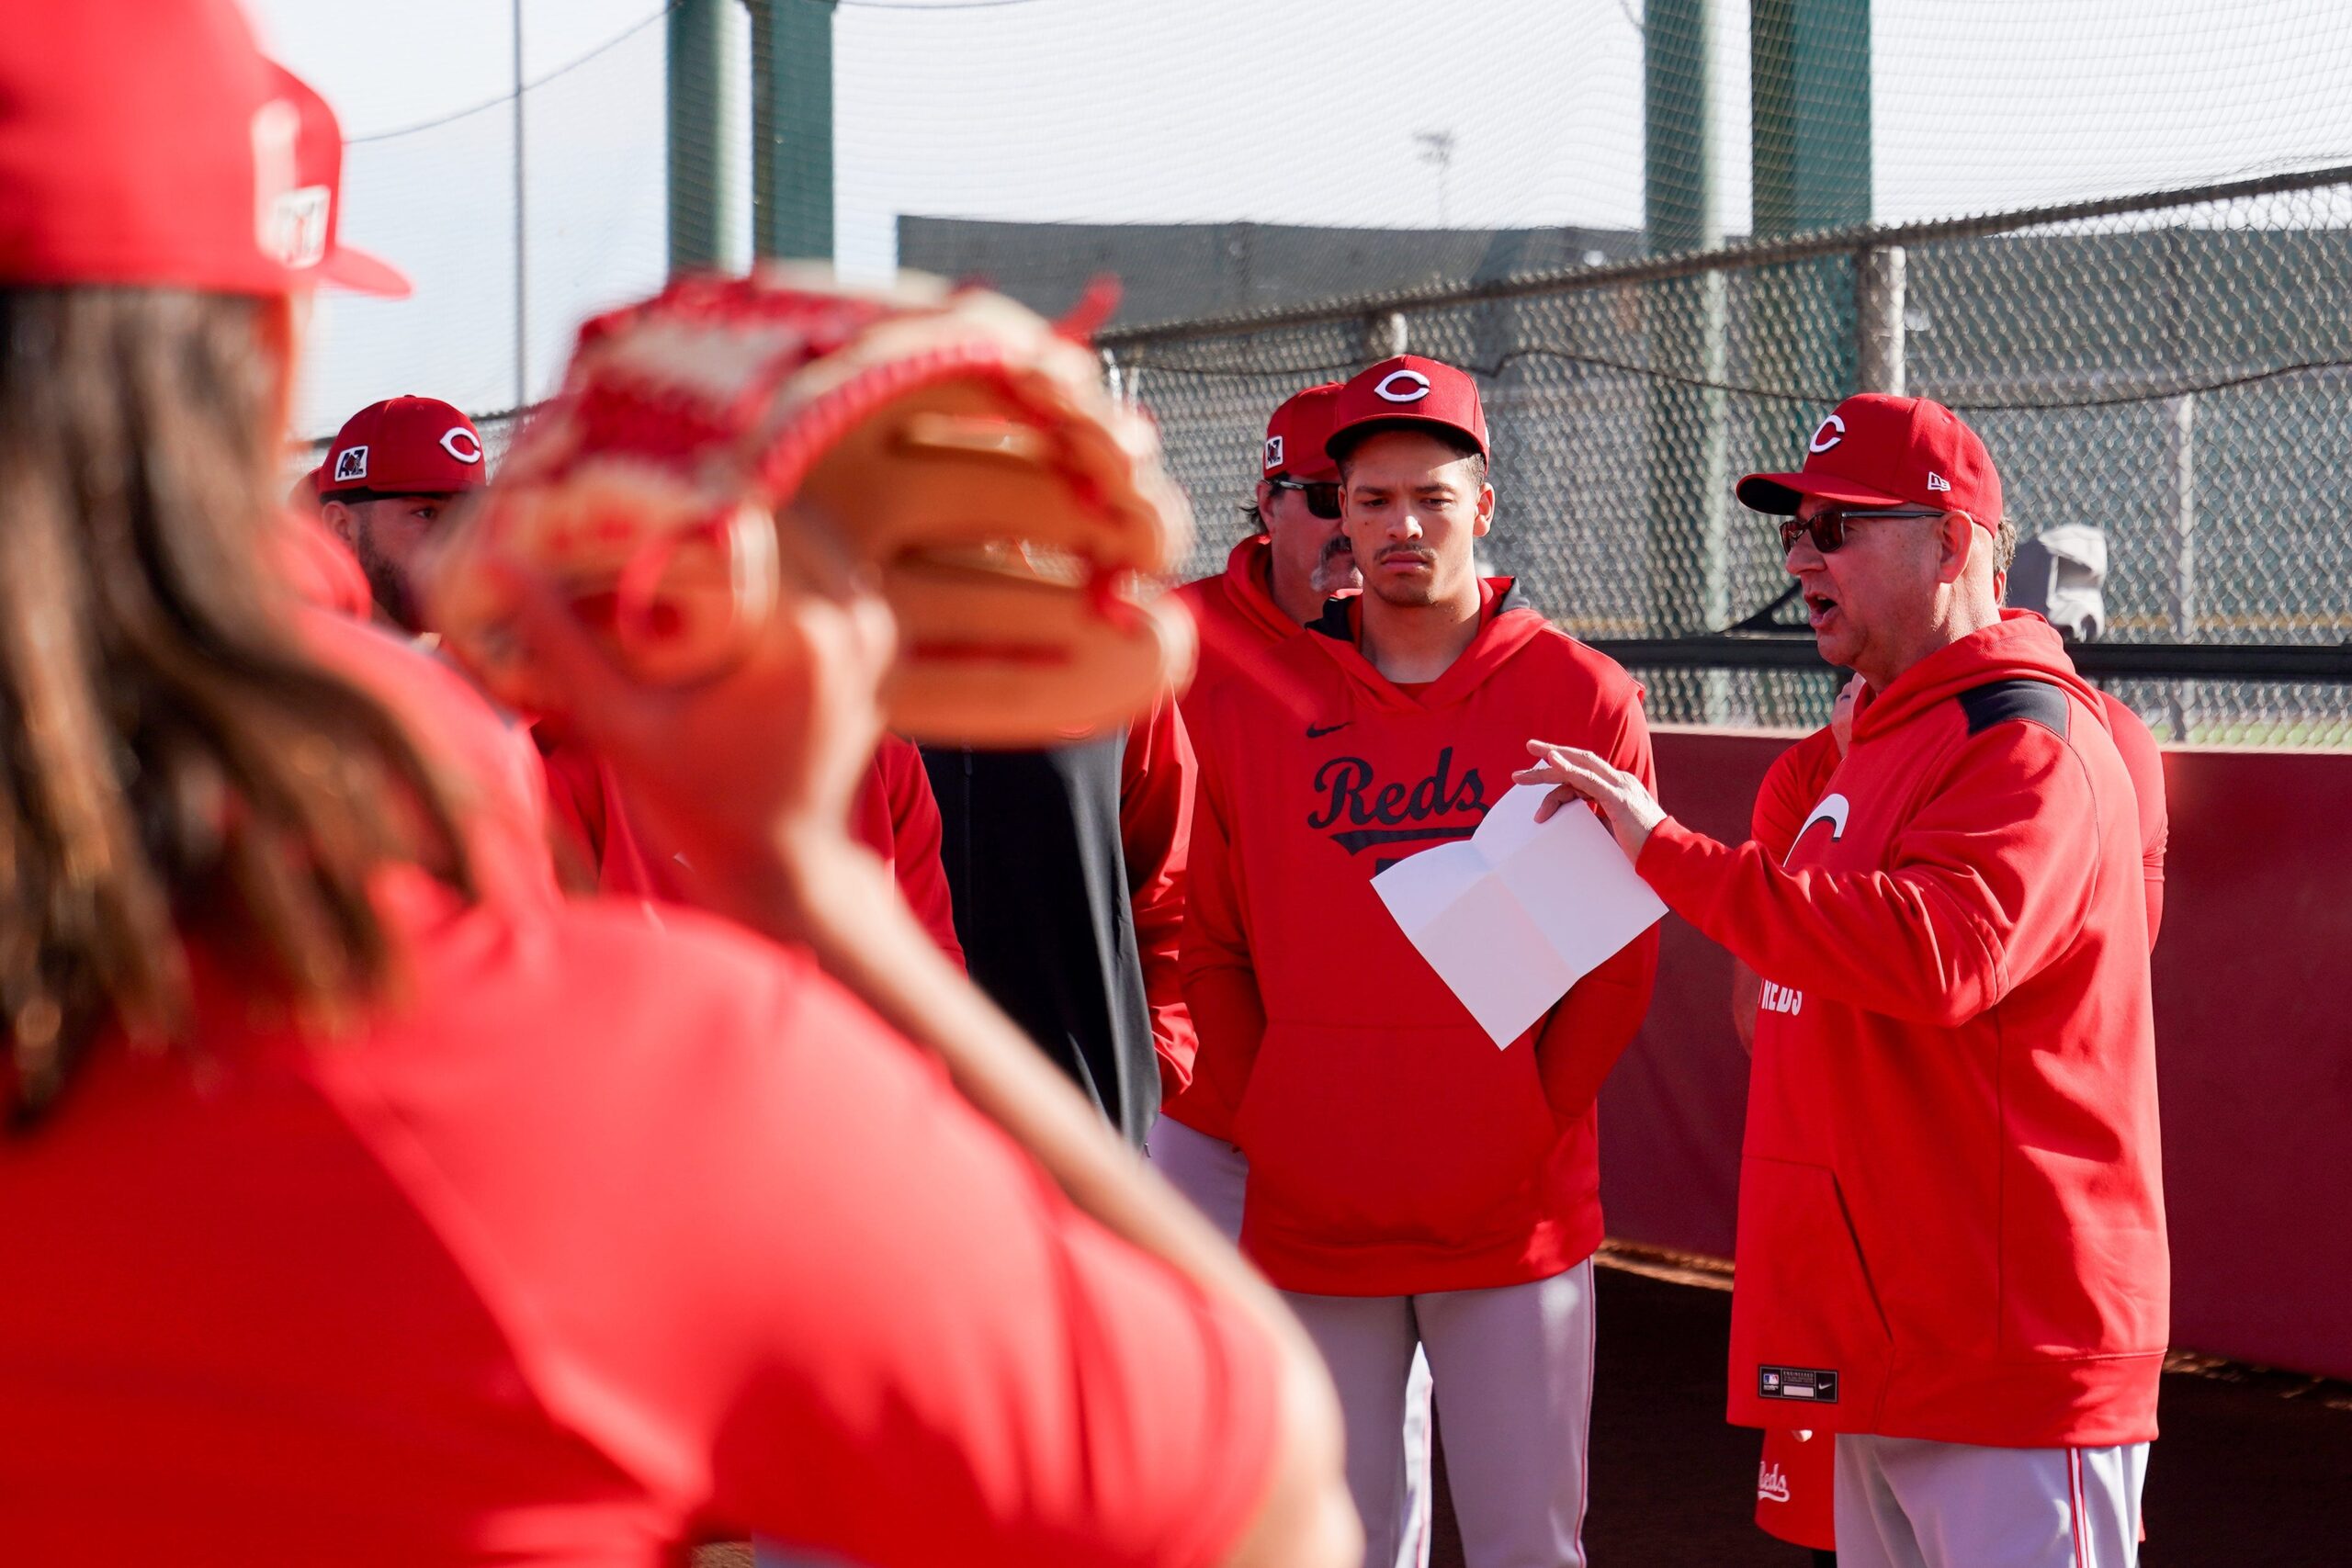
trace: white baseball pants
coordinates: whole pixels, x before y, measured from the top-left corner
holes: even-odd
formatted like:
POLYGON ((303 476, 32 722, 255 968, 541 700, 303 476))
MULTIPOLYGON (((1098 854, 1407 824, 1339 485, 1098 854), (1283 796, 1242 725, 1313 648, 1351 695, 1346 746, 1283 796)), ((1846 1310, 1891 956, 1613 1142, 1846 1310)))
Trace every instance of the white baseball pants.
POLYGON ((2003 1449, 1871 1436, 1839 1435, 1837 1438, 1835 1517, 1839 1568, 2132 1568, 2138 1562, 2137 1534, 2148 1449, 2145 1443, 2098 1449, 2003 1449))
MULTIPOLYGON (((1156 1122, 1148 1136, 1147 1155, 1155 1168, 1231 1242, 1238 1243, 1246 1186, 1247 1161, 1238 1147, 1163 1116, 1156 1122)), ((1416 1348, 1405 1393, 1401 1431, 1397 1435, 1394 1511, 1399 1519, 1396 1549, 1387 1558, 1367 1558, 1380 1568, 1427 1568, 1431 1503, 1430 1420, 1430 1375, 1426 1359, 1416 1348)))
POLYGON ((1413 1544, 1398 1483, 1409 1371, 1417 1347, 1426 1352, 1442 1427, 1449 1482, 1468 1568, 1583 1568, 1582 1531, 1596 1322, 1590 1259, 1554 1278, 1512 1287, 1380 1298, 1284 1294, 1326 1359, 1342 1403, 1349 1485, 1366 1533, 1365 1568, 1386 1568, 1413 1544))

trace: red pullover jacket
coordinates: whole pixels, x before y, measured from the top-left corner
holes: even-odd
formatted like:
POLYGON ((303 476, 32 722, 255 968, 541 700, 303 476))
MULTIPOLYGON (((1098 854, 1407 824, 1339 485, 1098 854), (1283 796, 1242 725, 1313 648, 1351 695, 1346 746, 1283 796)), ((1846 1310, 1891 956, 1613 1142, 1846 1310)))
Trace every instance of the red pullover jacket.
POLYGON ((1601 1239, 1594 1094, 1645 1013, 1657 952, 1654 931, 1585 977, 1531 1034, 1498 1051, 1407 940, 1369 884, 1393 861, 1469 834, 1510 785, 1530 734, 1574 738, 1646 780, 1654 774, 1639 687, 1613 662, 1550 626, 1501 579, 1486 584, 1485 625, 1445 675, 1412 694, 1387 682, 1355 649, 1351 604, 1334 604, 1314 636, 1273 652, 1314 700, 1304 721, 1261 683, 1234 680, 1202 704, 1201 781, 1183 956, 1185 992, 1200 1040, 1199 1075, 1233 1111, 1232 1133, 1250 1163, 1242 1247, 1280 1288, 1317 1294, 1378 1295, 1505 1286, 1549 1277, 1583 1260, 1601 1239))
POLYGON ((1196 707, 1228 681, 1238 677, 1253 685, 1269 686, 1304 717, 1314 700, 1296 676, 1264 657, 1268 651, 1307 635, 1305 626, 1289 618, 1271 592, 1271 539, 1260 534, 1236 543, 1221 573, 1186 583, 1174 592, 1193 615, 1199 636, 1195 673, 1180 704, 1189 724, 1196 707))
MULTIPOLYGON (((2162 752, 2151 731, 2130 706, 2103 689, 2098 694, 2110 734, 2132 783, 2140 832, 2147 928, 2152 949, 2160 930, 2164 898, 2164 865, 2168 838, 2168 823, 2162 752)), ((1792 745, 1777 758, 1760 784, 1752 813, 1750 835, 1778 859, 1783 859, 1800 833, 1810 807, 1828 792, 1828 781, 1841 757, 1833 731, 1825 727, 1792 745)))
POLYGON ((2015 614, 1918 662, 1857 712, 1853 742, 1781 866, 1762 845, 1724 846, 1668 820, 1645 844, 1637 868, 1674 909, 1763 976, 1741 1178, 1728 1416, 1737 1424, 1821 1428, 2001 1447, 2102 1446, 2151 1439, 2169 1303, 2139 827, 2132 788, 2096 692, 2075 675, 2056 634, 2037 616, 2015 614))
MULTIPOLYGON (((961 968, 966 955, 955 928, 942 855, 942 819, 916 745, 886 731, 852 803, 849 834, 888 862, 902 896, 936 944, 961 968)), ((577 868, 593 874, 596 892, 617 897, 680 902, 678 886, 662 861, 639 839, 625 807, 619 779, 606 761, 584 746, 566 739, 550 739, 543 757, 548 816, 563 852, 577 868)))
MULTIPOLYGON (((1199 651, 1193 679, 1179 702, 1189 729, 1214 693, 1238 676, 1253 685, 1268 684, 1305 720, 1314 706, 1303 684, 1266 657, 1272 650, 1308 635, 1306 626, 1288 618, 1271 592, 1271 540, 1261 533, 1237 542, 1222 573, 1186 583, 1174 592, 1195 619, 1199 651)), ((1163 1096, 1161 1113, 1210 1136, 1231 1141, 1229 1116, 1221 1100, 1204 1084, 1196 1088, 1192 1053, 1179 1062, 1163 1052, 1163 1096)), ((1191 739, 1196 751, 1201 739, 1195 731, 1191 739)))

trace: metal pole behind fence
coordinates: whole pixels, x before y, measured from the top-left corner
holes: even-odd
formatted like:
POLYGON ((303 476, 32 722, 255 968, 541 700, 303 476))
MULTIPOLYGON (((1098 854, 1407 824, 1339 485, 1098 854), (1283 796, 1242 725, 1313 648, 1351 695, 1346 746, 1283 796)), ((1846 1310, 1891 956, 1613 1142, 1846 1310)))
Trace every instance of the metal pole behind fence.
POLYGON ((752 110, 754 250, 762 257, 833 259, 835 250, 832 74, 833 0, 752 0, 753 100, 752 110))
POLYGON ((1904 395, 1905 390, 1905 308, 1907 256, 1902 246, 1871 247, 1856 255, 1856 390, 1904 395))
MULTIPOLYGON (((1730 615, 1725 503, 1729 484, 1726 397, 1727 279, 1716 270, 1650 285, 1643 290, 1646 364, 1654 370, 1688 379, 1649 378, 1644 390, 1649 550, 1647 622, 1654 635, 1713 630, 1730 615)), ((1713 249, 1724 241, 1715 175, 1714 0, 1650 0, 1645 15, 1645 217, 1647 248, 1653 254, 1713 249)), ((1702 680, 1697 700, 1701 718, 1718 723, 1727 716, 1729 682, 1722 671, 1710 671, 1702 680)))
MULTIPOLYGON (((2185 394, 2165 402, 2166 471, 2170 480, 2169 512, 2172 554, 2169 591, 2170 631, 2174 642, 2189 644, 2197 639, 2195 534, 2194 435, 2195 395, 2185 394)), ((2193 705, 2182 682, 2173 684, 2168 711, 2175 742, 2188 741, 2193 705)))
POLYGON ((668 182, 669 271, 673 273, 727 266, 741 227, 739 193, 743 152, 739 118, 729 112, 729 100, 741 94, 745 73, 730 12, 737 9, 737 0, 677 0, 667 15, 668 182))

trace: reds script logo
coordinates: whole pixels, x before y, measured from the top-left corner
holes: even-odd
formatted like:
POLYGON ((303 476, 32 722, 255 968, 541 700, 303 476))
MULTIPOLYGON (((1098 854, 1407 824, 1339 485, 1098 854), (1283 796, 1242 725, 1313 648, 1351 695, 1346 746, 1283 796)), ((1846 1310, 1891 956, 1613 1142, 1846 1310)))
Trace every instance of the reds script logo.
POLYGON ((1320 807, 1307 817, 1306 827, 1328 833, 1333 841, 1351 855, 1377 845, 1470 838, 1487 808, 1483 782, 1475 767, 1464 772, 1457 781, 1452 775, 1453 748, 1440 750, 1432 773, 1410 784, 1396 780, 1374 786, 1377 773, 1370 761, 1352 756, 1335 757, 1321 764, 1314 777, 1314 789, 1325 797, 1320 807), (1473 813, 1463 825, 1424 825, 1456 813, 1473 813))
POLYGON ((1375 395, 1385 400, 1397 403, 1416 402, 1429 396, 1431 389, 1430 380, 1424 374, 1411 369, 1398 369, 1383 378, 1373 389, 1375 395))
POLYGON ((1832 412, 1818 427, 1808 445, 1808 451, 1813 454, 1826 453, 1839 445, 1846 436, 1846 425, 1840 415, 1832 412))
POLYGON ((1789 1502, 1790 1489, 1786 1476, 1779 1465, 1767 1461, 1760 1461, 1757 1494, 1759 1499, 1781 1503, 1789 1502))

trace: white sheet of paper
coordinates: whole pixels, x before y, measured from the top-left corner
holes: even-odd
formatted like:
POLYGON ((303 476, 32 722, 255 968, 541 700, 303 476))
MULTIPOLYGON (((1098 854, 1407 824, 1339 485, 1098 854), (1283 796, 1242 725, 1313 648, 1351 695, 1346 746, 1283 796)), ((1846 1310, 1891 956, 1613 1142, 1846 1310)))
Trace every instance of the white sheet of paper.
POLYGON ((1375 877, 1373 886, 1407 936, 1498 1047, 1507 1048, 1582 977, 1663 917, 1666 908, 1626 862, 1608 830, 1587 810, 1564 810, 1544 824, 1535 823, 1533 812, 1548 791, 1541 785, 1520 785, 1493 805, 1471 840, 1445 844, 1407 858, 1375 877))

